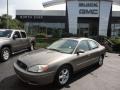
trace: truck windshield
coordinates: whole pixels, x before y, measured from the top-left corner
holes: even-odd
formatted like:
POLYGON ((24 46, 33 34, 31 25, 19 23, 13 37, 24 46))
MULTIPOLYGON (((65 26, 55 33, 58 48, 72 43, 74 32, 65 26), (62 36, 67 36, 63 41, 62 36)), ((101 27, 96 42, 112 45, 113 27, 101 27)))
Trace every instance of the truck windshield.
POLYGON ((12 31, 10 30, 3 30, 1 31, 0 32, 0 37, 5 37, 10 38, 10 37, 12 33, 12 31))

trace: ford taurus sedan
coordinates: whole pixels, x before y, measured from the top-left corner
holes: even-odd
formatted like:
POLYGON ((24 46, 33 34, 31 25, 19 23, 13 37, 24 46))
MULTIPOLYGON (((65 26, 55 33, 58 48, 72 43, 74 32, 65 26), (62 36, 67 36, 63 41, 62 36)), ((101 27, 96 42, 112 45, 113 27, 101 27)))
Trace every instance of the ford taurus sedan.
POLYGON ((55 82, 56 85, 62 86, 68 83, 71 78, 72 74, 80 70, 81 69, 93 64, 96 64, 100 66, 103 64, 103 61, 105 53, 105 48, 99 44, 99 43, 94 40, 87 38, 64 38, 55 42, 45 49, 41 50, 34 51, 21 56, 14 64, 14 68, 17 75, 19 79, 29 84, 38 85, 44 85, 49 84, 55 82))

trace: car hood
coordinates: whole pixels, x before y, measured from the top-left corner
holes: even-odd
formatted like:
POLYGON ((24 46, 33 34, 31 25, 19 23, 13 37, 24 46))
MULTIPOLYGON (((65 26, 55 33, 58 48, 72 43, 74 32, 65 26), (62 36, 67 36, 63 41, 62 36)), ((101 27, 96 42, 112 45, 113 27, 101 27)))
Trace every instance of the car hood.
POLYGON ((53 61, 67 58, 71 56, 70 54, 61 53, 56 51, 49 50, 43 49, 45 50, 39 50, 28 53, 21 56, 20 55, 19 61, 23 62, 25 64, 29 67, 32 66, 41 64, 39 65, 47 65, 53 61))
POLYGON ((0 37, 0 42, 8 41, 10 39, 5 37, 0 37))

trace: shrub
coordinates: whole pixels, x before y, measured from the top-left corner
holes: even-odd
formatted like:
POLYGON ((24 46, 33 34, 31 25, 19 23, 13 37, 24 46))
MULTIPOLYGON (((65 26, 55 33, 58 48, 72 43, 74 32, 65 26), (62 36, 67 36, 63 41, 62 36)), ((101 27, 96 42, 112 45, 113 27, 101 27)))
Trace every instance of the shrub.
POLYGON ((78 36, 71 33, 65 33, 67 32, 63 33, 62 32, 62 37, 78 37, 78 36))
POLYGON ((111 41, 115 44, 120 44, 120 38, 118 37, 116 38, 110 38, 111 41))
POLYGON ((44 48, 51 44, 52 43, 58 40, 60 38, 37 38, 36 40, 37 42, 36 47, 39 48, 44 48))
POLYGON ((110 38, 110 41, 114 44, 113 49, 114 51, 119 52, 120 52, 120 37, 116 37, 118 38, 110 38))
POLYGON ((42 33, 40 33, 36 35, 36 38, 46 38, 46 34, 42 33))
POLYGON ((37 43, 53 43, 53 42, 58 40, 60 38, 38 38, 36 39, 37 43))

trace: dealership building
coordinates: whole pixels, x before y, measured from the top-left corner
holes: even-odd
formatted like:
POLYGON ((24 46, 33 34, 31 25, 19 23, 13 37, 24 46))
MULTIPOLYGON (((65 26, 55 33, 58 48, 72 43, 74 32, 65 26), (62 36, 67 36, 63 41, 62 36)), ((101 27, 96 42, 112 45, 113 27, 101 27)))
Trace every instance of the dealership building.
POLYGON ((87 36, 85 37, 94 36, 102 35, 105 36, 120 36, 120 11, 112 11, 112 4, 119 4, 120 2, 119 0, 51 0, 53 1, 44 2, 43 5, 44 7, 48 7, 54 5, 60 4, 62 3, 66 3, 66 10, 17 10, 16 13, 16 18, 23 22, 24 22, 24 26, 26 31, 29 33, 38 33, 49 32, 49 34, 55 30, 61 31, 62 33, 66 33, 65 32, 81 36, 87 36))

